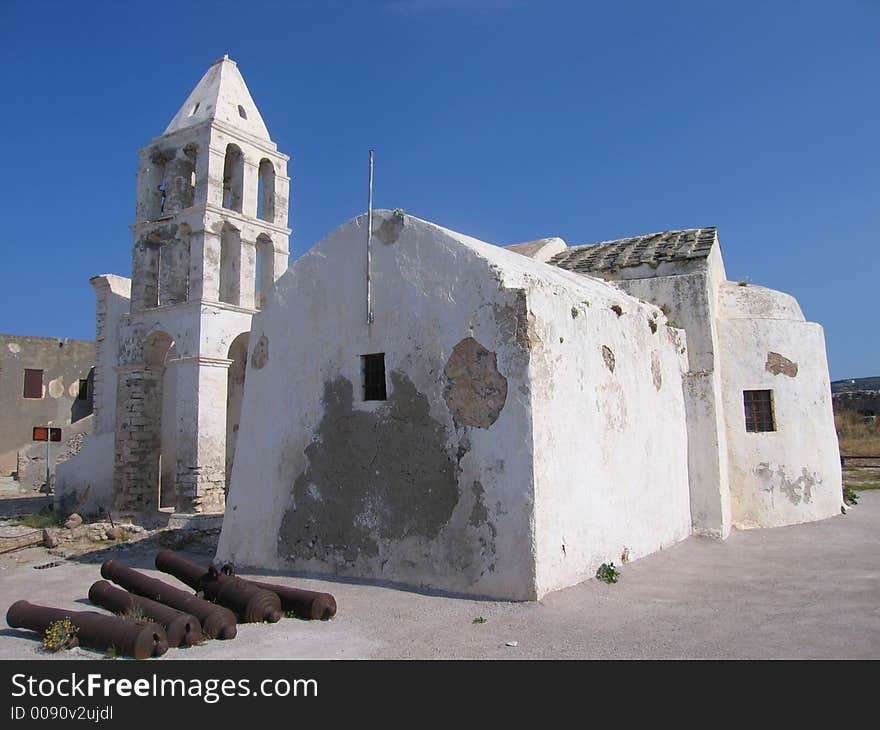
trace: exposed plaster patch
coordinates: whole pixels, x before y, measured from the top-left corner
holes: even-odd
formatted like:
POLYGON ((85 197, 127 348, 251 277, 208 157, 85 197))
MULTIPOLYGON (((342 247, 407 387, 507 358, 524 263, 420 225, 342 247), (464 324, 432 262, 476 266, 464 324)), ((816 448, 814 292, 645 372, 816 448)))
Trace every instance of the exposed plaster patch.
POLYGON ((662 377, 660 360, 656 351, 652 351, 651 358, 651 363, 652 381, 656 390, 659 391, 662 385, 662 377))
MULTIPOLYGON (((479 481, 475 480, 472 484, 472 491, 475 501, 471 511, 468 524, 478 530, 477 534, 480 547, 481 562, 486 565, 488 572, 494 572, 495 566, 496 544, 497 531, 494 522, 490 520, 488 510, 484 502, 485 490, 479 481), (481 529, 484 525, 490 531, 487 537, 481 529)), ((485 569, 480 573, 485 575, 485 569)))
MULTIPOLYGON (((513 299, 511 303, 502 305, 497 303, 493 304, 493 309, 496 325, 503 340, 507 341, 512 340, 516 342, 521 352, 528 353, 536 346, 541 344, 541 340, 537 332, 535 315, 528 309, 527 298, 524 290, 518 289, 511 292, 513 299)), ((522 363, 524 368, 529 364, 526 358, 522 363)))
POLYGON ((796 377, 798 372, 798 364, 775 352, 768 352, 767 358, 765 366, 766 371, 774 375, 782 374, 791 377, 796 377))
MULTIPOLYGON (((450 519, 459 500, 456 464, 445 449, 446 431, 443 425, 431 418, 428 398, 403 374, 395 371, 389 375, 393 386, 388 400, 376 411, 353 410, 353 383, 340 376, 324 383, 323 415, 312 442, 305 449, 307 464, 302 473, 283 475, 292 481, 291 502, 282 520, 277 546, 281 559, 317 559, 350 566, 361 558, 377 558, 381 544, 412 537, 433 540, 450 519)), ((470 516, 479 522, 482 514, 477 506, 470 516)))
POLYGON ((16 354, 20 353, 21 349, 20 345, 16 343, 8 343, 7 347, 8 349, 11 353, 16 354))
POLYGON ((262 333, 254 348, 251 358, 251 365, 255 370, 259 370, 263 368, 269 359, 269 339, 262 333))
MULTIPOLYGON (((485 491, 481 483, 475 480, 472 485, 472 490, 475 501, 470 515, 469 524, 477 527, 488 522, 488 511, 483 499, 485 491)), ((493 525, 492 530, 494 537, 495 529, 493 525)))
POLYGON ((602 356, 606 366, 610 372, 614 372, 616 362, 615 357, 613 352, 610 348, 603 344, 602 349, 602 356))
POLYGON ((58 399, 64 395, 64 387, 63 376, 50 381, 48 387, 48 393, 51 398, 58 399))
POLYGON ((507 379, 498 371, 496 354, 488 350, 473 338, 469 337, 460 341, 453 349, 444 369, 444 375, 447 381, 444 390, 444 398, 457 426, 471 426, 487 428, 497 420, 505 403, 507 394, 507 379))
POLYGON ((822 480, 817 474, 808 472, 807 468, 802 468, 800 477, 792 478, 787 475, 783 465, 778 466, 775 472, 769 463, 761 462, 755 469, 755 474, 766 483, 765 490, 772 493, 776 486, 782 492, 794 506, 802 502, 806 504, 811 503, 813 490, 822 480))

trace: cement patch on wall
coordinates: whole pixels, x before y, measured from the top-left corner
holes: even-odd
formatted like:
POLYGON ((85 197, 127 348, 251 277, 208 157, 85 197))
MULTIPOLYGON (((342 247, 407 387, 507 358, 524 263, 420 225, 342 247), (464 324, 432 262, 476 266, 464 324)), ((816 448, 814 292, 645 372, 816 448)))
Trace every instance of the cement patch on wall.
POLYGON ((460 497, 455 463, 445 449, 445 427, 431 418, 428 400, 404 374, 391 372, 392 389, 386 408, 374 412, 353 410, 353 384, 342 376, 324 383, 324 413, 313 440, 304 450, 309 462, 305 470, 294 478, 291 503, 283 518, 278 539, 278 556, 287 560, 313 559, 351 565, 362 556, 373 558, 379 555, 380 543, 414 537, 433 540, 450 519, 460 497))
POLYGON ((374 230, 375 235, 385 244, 395 244, 404 228, 404 218, 392 214, 392 216, 383 220, 380 226, 374 230))

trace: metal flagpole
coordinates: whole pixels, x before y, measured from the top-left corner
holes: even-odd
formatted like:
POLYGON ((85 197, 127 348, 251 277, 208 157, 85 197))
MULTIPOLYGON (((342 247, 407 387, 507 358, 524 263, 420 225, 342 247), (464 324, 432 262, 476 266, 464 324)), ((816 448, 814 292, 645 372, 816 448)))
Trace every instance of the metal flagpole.
POLYGON ((369 149, 369 177, 368 200, 368 220, 367 243, 366 285, 367 321, 367 325, 373 324, 373 314, 371 300, 371 253, 372 231, 373 203, 373 167, 374 149, 369 149))
POLYGON ((46 462, 46 487, 47 493, 51 493, 50 468, 51 454, 51 450, 50 446, 51 442, 51 432, 52 430, 51 425, 52 421, 50 419, 47 426, 47 439, 46 462))

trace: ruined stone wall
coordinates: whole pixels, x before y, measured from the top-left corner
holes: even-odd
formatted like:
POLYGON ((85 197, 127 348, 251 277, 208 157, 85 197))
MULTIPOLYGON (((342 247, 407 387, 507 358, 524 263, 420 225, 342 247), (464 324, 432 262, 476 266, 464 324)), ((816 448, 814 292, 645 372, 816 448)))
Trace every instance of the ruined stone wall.
POLYGON ((128 513, 154 509, 160 505, 184 512, 216 512, 224 509, 226 446, 226 392, 229 349, 236 338, 250 329, 251 310, 207 301, 164 306, 123 316, 119 331, 119 389, 116 406, 115 473, 117 511, 128 513))
POLYGON ((841 473, 823 331, 818 324, 805 321, 792 297, 763 287, 728 284, 722 288, 722 318, 719 322, 720 357, 729 452, 731 508, 734 525, 741 528, 768 527, 803 522, 838 515, 841 503, 841 473), (743 390, 771 390, 775 431, 747 432, 746 428, 743 390))
MULTIPOLYGON (((90 372, 95 362, 95 345, 92 341, 9 335, 0 335, 0 475, 8 476, 22 470, 20 481, 23 486, 35 487, 45 483, 45 461, 43 456, 34 457, 42 460, 38 466, 34 466, 30 457, 33 440, 33 426, 47 426, 50 420, 53 427, 61 427, 64 442, 72 433, 70 426, 92 412, 91 391, 84 402, 79 400, 80 380, 91 380, 90 372), (42 386, 39 398, 23 398, 25 369, 43 370, 42 386)), ((64 444, 53 443, 52 447, 57 453, 64 448, 64 444)))
POLYGON ((55 503, 59 512, 74 508, 89 514, 112 508, 112 498, 117 386, 116 367, 119 347, 118 330, 121 317, 130 310, 130 279, 114 275, 107 274, 93 277, 90 281, 96 294, 96 322, 95 365, 93 382, 94 404, 94 432, 86 436, 78 453, 56 468, 55 503))

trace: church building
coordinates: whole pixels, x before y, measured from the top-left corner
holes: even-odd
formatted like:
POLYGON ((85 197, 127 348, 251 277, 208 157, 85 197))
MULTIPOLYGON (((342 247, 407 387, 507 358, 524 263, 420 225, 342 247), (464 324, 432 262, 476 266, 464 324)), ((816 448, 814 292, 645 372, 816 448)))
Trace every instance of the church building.
POLYGON ((378 581, 467 595, 530 600, 591 577, 601 563, 632 561, 697 534, 724 539, 732 528, 770 527, 825 518, 841 512, 841 479, 823 334, 788 294, 726 278, 718 231, 710 227, 676 230, 574 247, 555 237, 501 248, 395 210, 371 211, 340 226, 288 268, 288 158, 277 151, 234 63, 225 57, 211 67, 162 135, 141 152, 131 280, 105 274, 92 280, 98 295, 97 365, 95 372, 96 434, 58 471, 59 498, 112 506, 118 515, 225 513, 217 558, 237 565, 378 581))

